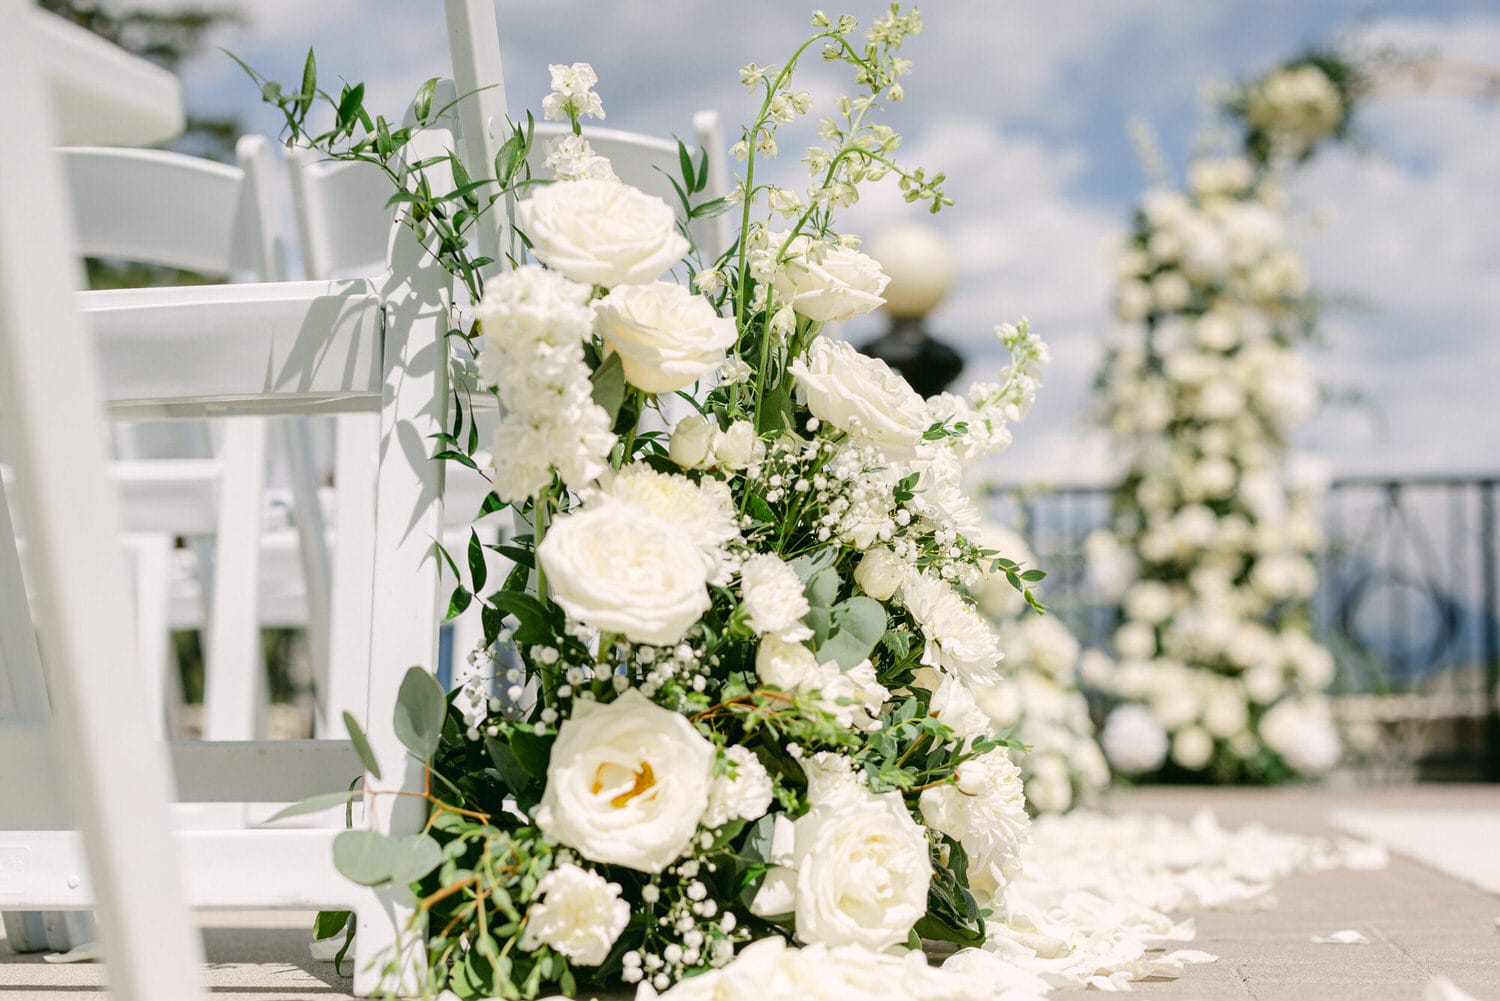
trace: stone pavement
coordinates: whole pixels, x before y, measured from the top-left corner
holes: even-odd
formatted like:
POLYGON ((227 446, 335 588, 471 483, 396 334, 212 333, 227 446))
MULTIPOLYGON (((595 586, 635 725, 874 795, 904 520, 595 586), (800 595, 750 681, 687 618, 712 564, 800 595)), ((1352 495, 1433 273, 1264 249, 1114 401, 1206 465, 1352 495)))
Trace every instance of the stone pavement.
MULTIPOLYGON (((1420 1001, 1426 982, 1444 975, 1482 1001, 1500 1001, 1500 899, 1397 855, 1388 869, 1374 872, 1338 871, 1297 875, 1278 885, 1276 909, 1243 913, 1198 913, 1199 938, 1189 946, 1219 955, 1219 963, 1190 967, 1180 980, 1135 985, 1142 999, 1161 997, 1179 1001, 1420 1001), (1310 939, 1342 929, 1359 929, 1371 941, 1364 945, 1317 945, 1310 939)), ((1228 827, 1254 821, 1284 830, 1327 834, 1326 815, 1335 808, 1500 809, 1500 786, 1425 786, 1355 791, 1323 789, 1265 790, 1150 788, 1116 794, 1110 805, 1114 809, 1163 813, 1184 819, 1200 807, 1212 808, 1228 827)), ((248 1001, 326 1001, 348 997, 349 979, 336 976, 330 964, 310 962, 306 946, 309 915, 210 913, 203 916, 209 966, 207 977, 213 991, 248 1001)), ((0 939, 0 998, 4 1001, 57 1001, 103 997, 101 965, 48 966, 35 957, 15 957, 0 939)), ((1053 999, 1099 997, 1085 992, 1057 992, 1053 999)))

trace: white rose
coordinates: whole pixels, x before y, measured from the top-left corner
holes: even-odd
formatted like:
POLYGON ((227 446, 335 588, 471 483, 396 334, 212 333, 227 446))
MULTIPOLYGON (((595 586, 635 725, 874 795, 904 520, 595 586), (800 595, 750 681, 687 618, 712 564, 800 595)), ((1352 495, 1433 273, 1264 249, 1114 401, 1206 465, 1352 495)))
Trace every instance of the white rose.
POLYGON ((815 654, 800 642, 784 640, 774 634, 767 634, 762 640, 756 654, 756 672, 761 681, 788 693, 807 696, 816 693, 813 704, 845 727, 868 723, 868 718, 859 706, 852 704, 860 699, 855 687, 855 679, 844 673, 836 661, 820 662, 815 654))
POLYGON ((699 468, 705 465, 713 447, 715 439, 720 433, 716 424, 698 413, 692 413, 680 420, 670 437, 668 456, 679 466, 686 469, 699 468))
MULTIPOLYGON (((799 236, 788 249, 788 258, 777 267, 773 279, 773 291, 777 301, 790 304, 795 312, 807 319, 822 322, 840 322, 872 311, 885 303, 881 295, 889 281, 876 261, 863 253, 835 244, 820 243, 799 236)), ((786 233, 770 233, 767 244, 774 250, 786 241, 786 233)))
POLYGON ((921 664, 950 671, 974 688, 990 686, 997 682, 999 662, 1003 657, 997 637, 979 613, 959 595, 953 587, 933 574, 910 574, 902 587, 901 600, 921 628, 926 641, 921 664))
POLYGON ((676 644, 710 605, 707 568, 700 551, 686 531, 628 504, 608 502, 556 518, 537 550, 538 564, 546 576, 551 597, 572 617, 601 631, 619 633, 636 643, 676 644))
POLYGON ((783 640, 796 641, 811 638, 814 632, 801 621, 810 611, 803 583, 791 566, 775 555, 767 553, 754 556, 745 561, 741 569, 741 586, 749 627, 759 635, 772 634, 783 640))
POLYGON ((910 571, 909 566, 898 558, 890 548, 882 546, 868 550, 861 558, 854 572, 855 581, 868 596, 879 601, 884 601, 892 597, 910 571))
POLYGON ((1020 852, 1030 832, 1021 773, 1004 748, 998 748, 958 766, 954 784, 944 784, 922 791, 919 801, 923 819, 928 826, 958 841, 969 858, 968 873, 971 889, 981 907, 1004 910, 1004 888, 1021 869, 1020 852))
POLYGON ((713 450, 713 460, 715 465, 723 469, 739 470, 755 462, 764 449, 756 434, 753 426, 749 421, 741 420, 732 423, 719 439, 713 450))
POLYGON ((568 957, 573 963, 583 966, 597 966, 603 963, 630 918, 629 904, 620 898, 621 887, 598 874, 571 864, 565 864, 545 874, 537 884, 534 902, 528 913, 519 948, 531 952, 544 944, 568 957))
POLYGON ((535 258, 577 282, 609 288, 623 284, 638 284, 656 280, 687 253, 690 244, 677 232, 674 212, 665 202, 626 184, 603 180, 573 180, 543 186, 517 205, 517 221, 532 243, 535 258))
POLYGON ((1166 732, 1150 711, 1137 704, 1125 704, 1114 709, 1106 720, 1101 736, 1100 742, 1105 755, 1116 770, 1126 774, 1137 774, 1157 770, 1166 758, 1168 743, 1166 732))
POLYGON ((926 913, 931 864, 926 835, 907 810, 898 792, 876 795, 863 788, 815 805, 794 823, 795 920, 797 937, 801 942, 859 946, 880 951, 905 941, 916 922, 926 913))
POLYGON ((1340 741, 1324 699, 1310 698, 1306 699, 1284 699, 1266 712, 1259 722, 1258 730, 1262 740, 1294 770, 1303 774, 1315 774, 1327 771, 1339 762, 1341 755, 1340 741))
POLYGON ((663 393, 685 388, 714 372, 725 359, 725 351, 734 344, 738 334, 733 319, 719 316, 707 300, 674 283, 657 281, 648 284, 620 285, 595 304, 595 329, 604 342, 620 356, 627 382, 649 393, 663 393))
POLYGON ((821 337, 814 339, 805 357, 794 360, 787 369, 796 379, 797 392, 815 416, 838 427, 860 442, 875 445, 891 459, 914 459, 923 434, 932 424, 931 415, 924 401, 901 376, 891 370, 885 362, 859 353, 849 343, 821 337))
POLYGON ((754 821, 766 813, 773 799, 773 787, 769 774, 753 751, 742 745, 732 745, 724 748, 725 768, 723 774, 715 776, 709 790, 708 805, 701 822, 704 828, 717 829, 732 820, 754 821))
POLYGON ((632 688, 611 703, 579 701, 559 729, 548 766, 546 788, 534 818, 543 834, 596 862, 621 865, 644 872, 658 873, 688 850, 707 806, 716 749, 685 717, 656 705, 632 688))

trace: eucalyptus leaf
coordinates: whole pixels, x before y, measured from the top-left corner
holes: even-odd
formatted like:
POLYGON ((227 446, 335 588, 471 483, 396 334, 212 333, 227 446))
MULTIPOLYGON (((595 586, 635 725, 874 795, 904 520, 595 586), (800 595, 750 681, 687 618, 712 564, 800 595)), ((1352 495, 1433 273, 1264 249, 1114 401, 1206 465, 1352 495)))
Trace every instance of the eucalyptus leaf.
POLYGON ((381 774, 377 760, 365 734, 355 719, 349 712, 345 711, 342 717, 352 745, 364 768, 371 776, 377 780, 381 779, 381 774))
POLYGON ((337 835, 333 843, 334 864, 338 871, 347 878, 360 885, 374 887, 387 883, 398 870, 403 857, 403 849, 399 842, 378 831, 364 830, 347 830, 337 835))
POLYGON ((400 851, 400 859, 392 874, 392 881, 403 885, 416 882, 431 873, 443 860, 442 848, 433 838, 425 834, 418 834, 402 838, 398 843, 400 851))
POLYGON ((611 353, 601 364, 591 377, 592 385, 592 397, 595 403, 605 410, 612 422, 616 419, 626 398, 627 389, 622 360, 618 353, 611 353))
POLYGON ((343 805, 350 799, 351 794, 347 792, 335 792, 310 797, 285 807, 267 819, 266 823, 272 823, 283 819, 315 813, 343 805))
POLYGON ((834 633, 819 647, 818 656, 821 661, 834 660, 845 670, 851 669, 866 659, 885 633, 886 615, 884 608, 875 600, 861 596, 854 596, 839 604, 833 609, 834 633))
POLYGON ((430 760, 438 745, 446 712, 446 698, 435 677, 422 668, 415 666, 408 670, 399 688, 394 719, 394 733, 404 746, 424 762, 430 760))

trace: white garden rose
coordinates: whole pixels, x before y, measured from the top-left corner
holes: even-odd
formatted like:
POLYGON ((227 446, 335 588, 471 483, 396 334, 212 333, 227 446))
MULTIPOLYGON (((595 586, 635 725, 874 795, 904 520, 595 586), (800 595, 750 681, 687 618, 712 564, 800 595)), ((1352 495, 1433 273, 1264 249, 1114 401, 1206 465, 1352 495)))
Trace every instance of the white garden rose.
POLYGON ((901 590, 901 600, 921 628, 926 641, 921 664, 951 672, 971 686, 977 688, 994 685, 998 677, 998 666, 1003 656, 996 636, 982 617, 951 585, 929 573, 909 575, 901 590))
POLYGON ((723 584, 728 580, 728 546, 740 538, 733 498, 727 484, 707 476, 696 482, 684 476, 660 472, 640 461, 621 468, 617 473, 600 478, 600 496, 632 507, 644 514, 665 521, 674 526, 699 549, 710 583, 723 584))
POLYGON ((796 935, 800 942, 834 945, 856 945, 879 951, 905 941, 916 922, 926 913, 931 864, 926 834, 909 814, 899 793, 873 794, 852 775, 845 781, 823 782, 817 796, 810 782, 809 797, 813 807, 793 824, 795 839, 790 868, 794 874, 796 935))
POLYGON ((713 464, 720 468, 730 470, 740 470, 757 461, 764 453, 764 445, 759 439, 752 424, 745 420, 738 420, 731 423, 718 439, 713 449, 713 464))
POLYGON ((621 634, 634 642, 662 645, 676 644, 709 606, 708 571, 702 552, 686 530, 628 504, 608 501, 556 518, 536 552, 539 566, 546 576, 551 597, 573 618, 600 631, 621 634))
POLYGON ((900 375, 894 372, 884 361, 861 354, 846 342, 819 337, 812 342, 805 357, 798 358, 787 367, 795 380, 798 394, 815 416, 843 430, 862 443, 875 445, 890 459, 914 459, 923 435, 933 422, 925 402, 900 375))
POLYGON ((657 281, 646 284, 619 285, 595 304, 595 330, 607 345, 619 355, 628 383, 651 394, 670 392, 688 387, 714 372, 725 359, 725 351, 735 343, 737 335, 734 319, 719 316, 708 300, 675 283, 657 281))
POLYGON ((774 554, 764 553, 748 558, 741 567, 741 586, 749 627, 759 635, 773 635, 785 641, 798 641, 811 638, 814 632, 801 621, 810 611, 803 583, 791 566, 774 554))
POLYGON ((669 443, 669 457, 680 467, 686 469, 700 468, 708 464, 719 430, 714 422, 698 413, 690 413, 679 421, 672 434, 669 443))
POLYGON ((1020 871, 1022 847, 1030 834, 1030 819, 1025 808, 1024 789, 1020 770, 1011 760, 1006 748, 997 748, 958 766, 954 783, 947 783, 922 791, 919 801, 923 820, 930 827, 958 841, 969 858, 968 873, 971 891, 982 908, 1003 910, 1005 885, 1020 871))
POLYGON ((731 745, 723 748, 724 772, 715 776, 709 789, 708 804, 701 823, 704 828, 717 829, 732 820, 755 821, 766 813, 773 799, 773 786, 768 772, 753 751, 742 745, 731 745))
POLYGON ((690 245, 676 230, 675 214, 664 201, 623 183, 604 180, 573 180, 544 185, 516 206, 518 224, 531 241, 535 258, 577 282, 606 287, 655 281, 686 254, 690 245))
POLYGON ((615 864, 650 873, 660 872, 689 849, 707 805, 716 750, 686 717, 656 705, 638 691, 630 688, 613 702, 577 701, 572 715, 561 723, 548 765, 545 791, 534 817, 543 834, 595 862, 615 864))
MULTIPOLYGON (((841 322, 874 310, 885 303, 881 295, 890 280, 874 259, 856 250, 799 236, 792 241, 785 260, 776 267, 772 281, 774 298, 779 303, 790 304, 797 314, 807 319, 820 322, 841 322)), ((773 252, 786 242, 786 233, 770 233, 767 237, 768 248, 773 252)))
POLYGON ((528 911, 519 946, 522 950, 533 951, 543 945, 550 947, 580 966, 597 966, 603 963, 630 918, 630 905, 620 897, 621 887, 594 872, 569 863, 549 871, 537 884, 534 903, 528 911))
POLYGON ((856 688, 856 681, 868 680, 843 672, 836 661, 820 662, 817 656, 801 642, 784 640, 773 633, 763 636, 756 655, 756 672, 761 681, 790 694, 805 696, 816 694, 813 704, 844 726, 869 725, 869 716, 863 708, 866 700, 856 688))

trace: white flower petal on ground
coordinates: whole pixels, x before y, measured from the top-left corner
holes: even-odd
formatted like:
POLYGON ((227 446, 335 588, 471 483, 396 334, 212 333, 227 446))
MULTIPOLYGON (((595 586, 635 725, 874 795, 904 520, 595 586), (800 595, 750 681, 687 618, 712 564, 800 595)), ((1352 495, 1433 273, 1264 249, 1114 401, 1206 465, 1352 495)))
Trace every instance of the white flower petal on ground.
POLYGON ((546 836, 573 849, 591 861, 621 865, 644 872, 658 873, 689 849, 708 801, 716 748, 684 716, 656 705, 632 688, 610 703, 579 701, 559 729, 547 770, 547 785, 534 819, 546 836))

